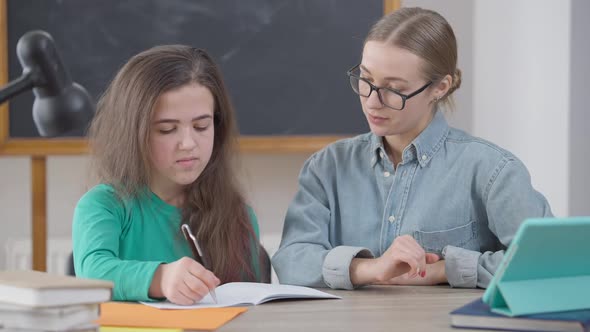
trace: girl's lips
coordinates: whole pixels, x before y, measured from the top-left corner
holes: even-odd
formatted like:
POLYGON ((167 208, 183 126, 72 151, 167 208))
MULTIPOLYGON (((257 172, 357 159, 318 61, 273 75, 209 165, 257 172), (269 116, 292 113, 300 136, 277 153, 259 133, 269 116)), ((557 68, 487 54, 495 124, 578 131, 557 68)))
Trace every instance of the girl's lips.
POLYGON ((181 166, 186 167, 190 167, 194 165, 197 162, 198 158, 194 157, 196 158, 186 158, 178 160, 175 162, 181 166))

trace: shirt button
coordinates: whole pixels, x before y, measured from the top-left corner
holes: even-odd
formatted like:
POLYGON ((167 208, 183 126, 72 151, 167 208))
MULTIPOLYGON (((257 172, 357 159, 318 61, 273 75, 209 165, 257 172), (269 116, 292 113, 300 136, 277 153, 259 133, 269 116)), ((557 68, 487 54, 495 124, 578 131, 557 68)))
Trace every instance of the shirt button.
POLYGON ((427 156, 426 155, 422 155, 422 160, 426 160, 427 158, 427 156))
POLYGON ((383 173, 384 177, 389 177, 391 175, 390 172, 387 171, 383 173))
POLYGON ((388 219, 390 223, 393 223, 395 221, 395 217, 393 215, 388 218, 388 219))

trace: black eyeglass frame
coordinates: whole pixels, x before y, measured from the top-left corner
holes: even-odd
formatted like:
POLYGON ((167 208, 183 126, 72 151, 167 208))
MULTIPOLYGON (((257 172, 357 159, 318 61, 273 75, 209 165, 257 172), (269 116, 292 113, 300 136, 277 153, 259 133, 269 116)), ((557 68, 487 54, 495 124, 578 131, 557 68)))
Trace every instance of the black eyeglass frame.
MULTIPOLYGON (((367 80, 353 73, 357 69, 360 67, 360 63, 351 68, 347 72, 347 76, 349 76, 349 81, 352 77, 358 80, 361 80, 369 85, 371 90, 367 96, 362 95, 353 88, 353 91, 360 96, 368 98, 374 90, 376 91, 381 104, 389 108, 400 111, 404 109, 407 100, 417 95, 433 84, 433 81, 430 81, 420 88, 409 94, 403 94, 393 89, 385 87, 378 87, 374 85, 367 80), (395 94, 402 98, 402 107, 398 109, 387 104, 383 100, 381 95, 380 90, 386 90, 395 94)), ((351 86, 352 88, 352 81, 351 86)))

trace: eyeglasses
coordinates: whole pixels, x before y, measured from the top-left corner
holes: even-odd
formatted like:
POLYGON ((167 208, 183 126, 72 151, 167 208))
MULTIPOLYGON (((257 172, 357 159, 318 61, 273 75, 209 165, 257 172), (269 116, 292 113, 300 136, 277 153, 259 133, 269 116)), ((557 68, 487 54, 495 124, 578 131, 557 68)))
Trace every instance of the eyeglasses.
POLYGON ((403 110, 404 107, 407 100, 417 95, 423 91, 434 82, 430 81, 417 90, 407 95, 401 93, 395 90, 385 87, 377 87, 365 79, 360 77, 355 71, 359 71, 360 63, 346 72, 349 77, 351 86, 354 92, 363 97, 369 97, 374 90, 376 92, 381 103, 385 106, 395 110, 403 110))

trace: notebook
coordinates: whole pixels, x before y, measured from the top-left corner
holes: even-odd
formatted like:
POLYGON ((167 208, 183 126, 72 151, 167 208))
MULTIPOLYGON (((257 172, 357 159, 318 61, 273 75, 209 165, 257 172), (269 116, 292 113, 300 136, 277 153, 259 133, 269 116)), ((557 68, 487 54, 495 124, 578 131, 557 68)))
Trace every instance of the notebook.
POLYGON ((208 308, 255 305, 274 300, 285 299, 340 299, 341 297, 330 294, 314 289, 300 286, 273 284, 242 282, 234 282, 221 285, 215 289, 218 301, 216 304, 209 294, 198 303, 187 306, 177 305, 166 301, 162 302, 142 302, 143 304, 160 309, 187 309, 208 308))
POLYGON ((84 304, 68 306, 50 307, 35 308, 2 303, 0 303, 0 326, 5 328, 34 329, 41 327, 45 329, 54 331, 71 329, 82 324, 90 322, 98 319, 100 313, 99 308, 99 304, 84 304))
POLYGON ((503 258, 483 297, 483 301, 490 306, 492 311, 509 316, 514 316, 563 311, 590 309, 590 266, 588 258, 590 251, 590 217, 573 217, 571 218, 546 218, 525 220, 518 230, 503 258))
POLYGON ((114 326, 125 327, 140 327, 195 330, 215 330, 247 310, 247 308, 238 307, 226 308, 216 308, 185 310, 161 310, 136 303, 113 302, 101 303, 101 315, 99 319, 96 323, 103 327, 110 327, 114 326))
POLYGON ((517 317, 509 317, 491 312, 489 306, 483 302, 481 298, 451 312, 451 323, 452 327, 467 328, 506 330, 527 331, 589 331, 590 327, 590 310, 573 311, 554 313, 528 315, 517 317))
POLYGON ((181 329, 167 328, 148 328, 144 327, 140 328, 136 327, 121 327, 105 326, 101 326, 99 330, 101 332, 182 332, 184 331, 181 329))
POLYGON ((56 275, 36 271, 24 270, 18 271, 0 271, 0 302, 35 307, 61 306, 77 304, 92 303, 97 303, 110 300, 113 284, 107 281, 76 278, 76 277, 56 275))

